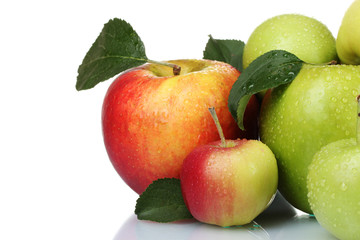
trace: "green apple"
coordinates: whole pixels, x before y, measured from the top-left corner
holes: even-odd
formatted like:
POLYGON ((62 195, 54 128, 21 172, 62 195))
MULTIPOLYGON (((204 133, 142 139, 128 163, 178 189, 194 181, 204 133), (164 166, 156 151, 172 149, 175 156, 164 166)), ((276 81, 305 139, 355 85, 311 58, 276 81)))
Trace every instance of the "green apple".
POLYGON ((341 140, 328 144, 315 154, 312 162, 309 167, 309 172, 307 180, 309 202, 315 216, 319 223, 331 233, 340 239, 355 240, 360 238, 360 230, 359 226, 360 220, 360 140, 357 142, 355 138, 341 140))
POLYGON ((305 64, 291 84, 284 85, 267 92, 264 98, 260 115, 260 136, 262 141, 269 146, 274 153, 278 161, 279 171, 279 190, 290 203, 297 208, 308 213, 312 213, 307 197, 306 179, 308 171, 308 166, 311 162, 314 154, 323 146, 334 141, 346 138, 355 137, 356 121, 356 114, 357 110, 353 103, 360 92, 360 66, 346 65, 315 65, 305 64))
POLYGON ((359 45, 360 39, 360 0, 355 0, 352 4, 348 9, 343 18, 338 34, 336 42, 336 46, 338 55, 342 63, 349 64, 360 64, 360 43, 359 45))
POLYGON ((308 63, 323 63, 330 62, 337 59, 335 38, 327 27, 316 19, 301 15, 295 14, 284 14, 268 19, 257 27, 250 36, 244 48, 243 59, 243 66, 245 68, 254 60, 261 55, 272 50, 285 50, 294 54, 302 60, 308 63))
POLYGON ((222 226, 242 225, 249 223, 265 209, 271 202, 277 190, 278 176, 278 172, 276 160, 271 150, 264 144, 257 140, 238 139, 236 140, 226 140, 220 131, 221 141, 217 141, 196 147, 185 159, 182 168, 180 176, 182 191, 185 203, 194 218, 202 222, 222 226))

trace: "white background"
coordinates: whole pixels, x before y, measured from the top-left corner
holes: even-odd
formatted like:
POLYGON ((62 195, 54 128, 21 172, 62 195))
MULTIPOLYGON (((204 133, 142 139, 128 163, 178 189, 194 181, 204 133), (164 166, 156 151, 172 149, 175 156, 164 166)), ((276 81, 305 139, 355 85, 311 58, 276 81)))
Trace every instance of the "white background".
POLYGON ((115 17, 128 21, 142 38, 149 58, 156 60, 165 60, 185 58, 201 58, 209 34, 218 39, 239 39, 246 42, 254 28, 269 17, 285 13, 301 13, 324 22, 336 37, 342 17, 352 0, 308 0, 296 1, 282 0, 262 1, 258 0, 238 1, 233 0, 209 1, 189 0, 175 1, 136 1, 88 1, 27 1, 15 0, 0 2, 0 169, 0 239, 113 239, 124 223, 133 213, 137 196, 121 179, 114 170, 108 158, 103 144, 100 121, 102 100, 112 79, 86 91, 76 92, 75 87, 78 66, 106 22, 115 17))

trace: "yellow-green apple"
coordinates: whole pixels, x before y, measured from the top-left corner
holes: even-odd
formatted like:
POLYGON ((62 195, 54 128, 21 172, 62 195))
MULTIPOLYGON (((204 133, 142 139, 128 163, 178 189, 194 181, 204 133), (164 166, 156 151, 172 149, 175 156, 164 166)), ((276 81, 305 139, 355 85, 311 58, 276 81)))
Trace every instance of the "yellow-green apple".
POLYGON ((346 12, 343 18, 341 25, 339 29, 338 34, 336 41, 336 46, 338 55, 342 63, 347 64, 360 64, 360 43, 359 45, 360 39, 360 0, 355 0, 346 12))
POLYGON ((243 59, 243 65, 246 69, 250 63, 258 57, 267 52, 273 50, 285 50, 294 54, 302 60, 308 63, 323 63, 330 62, 337 59, 335 38, 330 31, 324 24, 313 18, 297 14, 286 14, 276 16, 265 21, 254 30, 250 36, 244 48, 243 59))
POLYGON ((311 208, 316 218, 321 225, 339 239, 355 240, 360 238, 360 230, 359 226, 360 220, 360 143, 354 138, 341 140, 328 144, 315 154, 313 161, 309 167, 309 172, 307 181, 309 193, 308 195, 311 208))
POLYGON ((277 190, 278 176, 277 164, 274 155, 268 147, 260 141, 256 140, 239 139, 235 140, 225 140, 220 131, 221 141, 216 141, 197 147, 188 155, 184 161, 180 176, 181 187, 185 203, 193 217, 202 222, 222 226, 240 225, 249 223, 267 207, 273 198, 277 190))
POLYGON ((360 228, 357 226, 360 221, 360 94, 357 98, 358 102, 358 106, 356 138, 344 139, 329 144, 323 147, 320 151, 315 154, 312 162, 309 166, 309 172, 307 178, 308 195, 311 208, 316 218, 321 225, 339 239, 358 239, 360 235, 360 228))
POLYGON ((179 75, 174 75, 172 68, 154 63, 147 64, 134 68, 123 73, 111 84, 104 99, 102 113, 102 124, 104 141, 107 152, 112 163, 117 172, 130 187, 139 194, 143 192, 151 182, 160 178, 179 178, 180 170, 184 159, 195 147, 218 139, 217 129, 212 124, 212 120, 208 113, 208 106, 215 106, 221 115, 220 121, 224 128, 225 136, 231 139, 235 139, 239 137, 257 138, 257 127, 258 105, 254 97, 247 110, 247 127, 245 131, 241 132, 232 117, 227 107, 227 101, 231 87, 241 73, 228 64, 216 61, 202 60, 178 60, 168 62, 180 66, 181 70, 179 75))
POLYGON ((355 98, 360 92, 360 66, 346 65, 315 65, 305 64, 292 83, 278 87, 269 92, 265 95, 260 114, 260 138, 274 153, 278 161, 279 171, 279 190, 290 203, 297 208, 308 213, 312 212, 308 202, 306 182, 308 167, 312 160, 314 154, 323 146, 334 141, 355 136, 356 122, 356 107, 353 103, 355 98))

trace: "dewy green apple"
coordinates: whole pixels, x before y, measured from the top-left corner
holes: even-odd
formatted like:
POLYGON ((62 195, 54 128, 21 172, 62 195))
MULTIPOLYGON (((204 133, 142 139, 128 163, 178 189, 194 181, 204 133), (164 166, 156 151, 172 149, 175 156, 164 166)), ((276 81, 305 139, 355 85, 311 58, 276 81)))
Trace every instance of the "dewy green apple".
MULTIPOLYGON (((357 138, 344 139, 328 144, 315 154, 312 162, 309 167, 309 173, 307 178, 307 182, 309 202, 316 218, 321 225, 333 234, 340 239, 354 240, 359 239, 360 233, 359 222, 360 224, 360 117, 358 115, 357 138)), ((360 103, 358 103, 358 114, 360 114, 360 103)), ((351 103, 355 106, 355 100, 351 103)))
POLYGON ((337 59, 335 44, 335 39, 329 29, 324 24, 313 18, 296 14, 284 14, 268 19, 257 27, 250 36, 244 48, 243 63, 245 69, 251 62, 261 55, 271 50, 285 50, 294 54, 302 60, 308 63, 323 63, 330 62, 337 59))
POLYGON ((353 102, 360 91, 360 66, 344 65, 313 65, 305 64, 291 84, 281 86, 267 92, 263 101, 260 116, 260 136, 262 141, 269 146, 277 158, 279 167, 279 189, 285 198, 293 205, 300 210, 311 213, 311 209, 308 202, 307 195, 306 179, 308 171, 308 166, 311 162, 314 154, 323 146, 334 141, 355 136, 356 120, 356 106, 353 102))

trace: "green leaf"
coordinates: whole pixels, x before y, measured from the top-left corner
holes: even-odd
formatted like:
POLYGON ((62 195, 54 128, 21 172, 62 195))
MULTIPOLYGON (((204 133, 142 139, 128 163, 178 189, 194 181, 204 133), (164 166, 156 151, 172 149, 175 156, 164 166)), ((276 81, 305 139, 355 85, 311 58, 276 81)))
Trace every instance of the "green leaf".
POLYGON ((283 84, 291 83, 300 70, 304 62, 293 54, 283 50, 274 50, 269 52, 268 52, 254 60, 242 73, 232 87, 228 101, 229 110, 241 129, 244 129, 243 120, 244 111, 251 96, 262 91, 277 87, 283 84))
POLYGON ((148 187, 140 196, 137 201, 135 212, 139 220, 149 220, 159 222, 169 222, 192 218, 192 216, 188 210, 184 202, 181 190, 180 180, 173 178, 163 178, 155 181, 151 184, 148 187))
POLYGON ((130 25, 123 20, 115 18, 105 24, 100 34, 87 53, 78 69, 78 73, 76 87, 77 90, 82 90, 89 89, 101 82, 106 80, 127 69, 144 64, 147 60, 144 45, 140 38, 130 25))
POLYGON ((223 40, 215 39, 210 35, 205 49, 203 53, 203 57, 204 59, 215 60, 225 62, 231 65, 241 72, 243 69, 242 58, 243 56, 244 42, 243 42, 239 40, 223 40))

